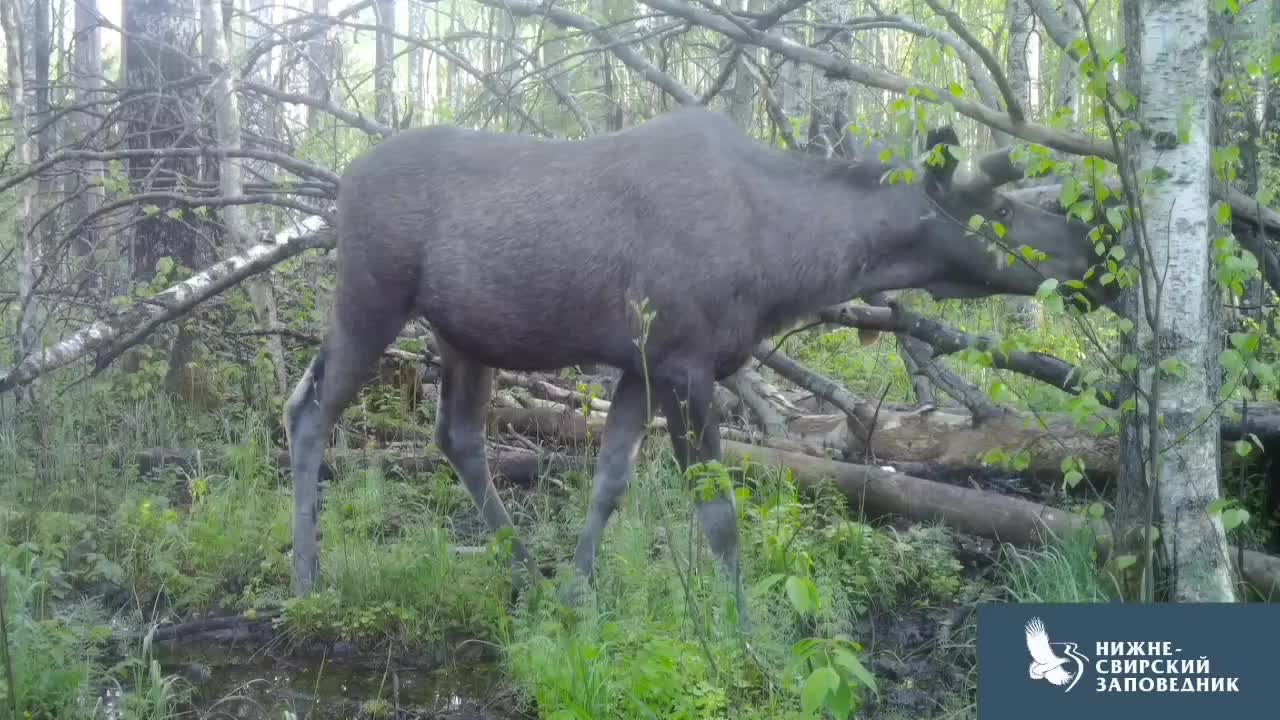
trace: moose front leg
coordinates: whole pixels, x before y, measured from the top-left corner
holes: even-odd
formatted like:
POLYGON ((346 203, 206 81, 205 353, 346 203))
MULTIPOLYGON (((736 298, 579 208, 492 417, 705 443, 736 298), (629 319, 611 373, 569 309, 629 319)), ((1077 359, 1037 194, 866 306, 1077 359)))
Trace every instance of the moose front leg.
MULTIPOLYGON (((708 373, 668 387, 660 395, 675 456, 681 472, 685 474, 691 465, 701 462, 718 461, 721 455, 719 430, 714 403, 714 382, 708 373)), ((749 613, 741 577, 738 549, 737 517, 730 489, 717 488, 708 499, 695 490, 693 502, 708 545, 734 589, 740 630, 745 633, 750 630, 749 613)))

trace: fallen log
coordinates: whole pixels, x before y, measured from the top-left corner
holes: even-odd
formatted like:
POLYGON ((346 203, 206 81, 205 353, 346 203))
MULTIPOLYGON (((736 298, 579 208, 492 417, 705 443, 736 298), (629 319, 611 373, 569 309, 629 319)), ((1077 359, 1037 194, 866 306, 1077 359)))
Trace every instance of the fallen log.
MULTIPOLYGON (((1091 479, 1100 480, 1115 476, 1119 442, 1116 434, 1096 435, 1076 427, 1062 414, 1035 417, 1012 414, 990 418, 976 426, 968 414, 938 410, 923 412, 880 408, 878 412, 868 404, 861 404, 852 420, 843 414, 807 415, 787 420, 788 438, 767 437, 750 440, 742 444, 795 452, 786 445, 843 449, 826 457, 913 470, 929 477, 990 474, 994 469, 981 461, 988 451, 997 450, 1008 459, 1022 454, 1027 466, 1017 465, 1018 472, 1036 481, 1050 484, 1062 480, 1061 462, 1069 456, 1080 460, 1091 479)), ((494 425, 542 440, 584 442, 589 429, 594 444, 598 443, 606 421, 598 417, 583 425, 580 415, 539 408, 496 408, 492 416, 494 425)), ((729 432, 722 432, 722 442, 743 440, 729 432)), ((660 423, 654 429, 663 430, 666 424, 660 423)))
MULTIPOLYGON (((1027 500, 932 481, 868 465, 847 463, 722 439, 722 461, 728 466, 746 467, 749 474, 759 468, 788 466, 798 487, 814 492, 825 480, 832 480, 858 514, 871 519, 894 515, 917 523, 940 522, 957 530, 1020 546, 1035 546, 1058 541, 1077 530, 1092 529, 1100 540, 1099 555, 1104 558, 1111 532, 1107 523, 1088 519, 1082 515, 1027 500)), ((567 444, 584 443, 589 433, 594 444, 603 434, 603 424, 591 423, 577 414, 552 416, 542 413, 501 410, 505 423, 567 444)), ((1263 598, 1280 598, 1280 558, 1244 549, 1243 577, 1263 598)), ((1234 564, 1239 548, 1230 547, 1231 560, 1234 564)))
MULTIPOLYGON (((817 318, 833 324, 862 329, 875 329, 885 332, 903 332, 928 343, 937 354, 953 354, 969 348, 990 351, 992 366, 998 369, 1006 369, 1041 381, 1072 394, 1079 394, 1084 373, 1082 369, 1056 357, 1044 353, 1014 350, 1001 353, 998 340, 990 337, 971 335, 902 308, 896 310, 849 303, 824 309, 817 314, 817 318)), ((1244 402, 1232 402, 1222 407, 1220 432, 1224 441, 1244 439, 1250 434, 1264 440, 1280 439, 1280 404, 1272 402, 1248 404, 1247 422, 1244 422, 1244 402)), ((1099 403, 1114 410, 1121 402, 1120 388, 1114 385, 1097 385, 1099 403)))
MULTIPOLYGON (((321 471, 321 480, 331 481, 342 467, 378 468, 384 472, 400 472, 407 475, 424 475, 449 466, 434 446, 410 451, 390 449, 360 450, 326 449, 321 471)), ((495 447, 487 447, 490 468, 496 479, 514 485, 531 486, 546 474, 553 474, 580 467, 581 459, 554 453, 541 453, 526 449, 495 447)), ((150 448, 116 457, 112 460, 118 465, 125 461, 137 464, 141 474, 145 475, 167 467, 177 469, 187 474, 197 473, 203 467, 221 463, 219 456, 188 449, 150 448)), ((275 448, 270 454, 277 466, 287 471, 290 466, 287 449, 275 448)), ((87 454, 100 456, 105 450, 89 448, 87 454)))

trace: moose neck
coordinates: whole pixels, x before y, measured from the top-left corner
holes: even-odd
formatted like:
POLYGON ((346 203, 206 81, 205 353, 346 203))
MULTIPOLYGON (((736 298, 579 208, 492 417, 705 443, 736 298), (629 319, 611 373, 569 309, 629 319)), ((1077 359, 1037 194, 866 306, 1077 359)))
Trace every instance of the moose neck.
POLYGON ((943 222, 920 182, 882 182, 883 175, 895 166, 872 161, 851 162, 791 154, 776 158, 778 165, 756 175, 754 194, 767 199, 768 210, 761 213, 760 231, 771 266, 780 270, 762 301, 766 324, 771 332, 799 317, 826 306, 888 290, 921 287, 937 282, 946 270, 924 248, 929 223, 943 222))

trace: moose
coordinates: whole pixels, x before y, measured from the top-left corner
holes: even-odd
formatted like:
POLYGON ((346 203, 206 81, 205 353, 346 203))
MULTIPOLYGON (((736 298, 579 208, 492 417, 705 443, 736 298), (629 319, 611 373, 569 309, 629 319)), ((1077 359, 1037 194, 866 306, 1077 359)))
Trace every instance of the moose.
MULTIPOLYGON (((1008 198, 996 189, 1017 177, 1007 153, 990 155, 972 177, 955 178, 959 162, 948 150, 910 181, 884 182, 891 164, 790 152, 753 141, 720 112, 701 108, 672 111, 625 130, 581 140, 546 139, 437 125, 404 131, 356 157, 341 176, 337 205, 338 265, 332 318, 321 346, 284 407, 293 483, 293 590, 308 593, 318 570, 316 534, 320 465, 332 428, 380 356, 410 318, 424 318, 433 330, 442 365, 434 439, 466 488, 489 531, 514 527, 491 479, 485 451, 485 424, 495 370, 550 371, 578 364, 607 365, 621 371, 597 459, 587 514, 573 557, 574 584, 591 581, 601 537, 625 490, 652 409, 665 415, 677 465, 682 471, 721 456, 712 388, 747 362, 756 343, 821 308, 881 291, 919 288, 940 299, 1035 293, 1044 278, 1079 279, 1090 269, 1094 252, 1086 224, 1008 198), (1037 263, 1008 263, 1002 247, 1027 245, 1048 255, 1037 263), (968 226, 974 213, 1003 224, 1003 236, 968 226)), ((731 496, 720 494, 693 500, 704 537, 723 576, 734 588, 739 630, 751 628, 739 567, 736 514, 731 496)), ((517 591, 536 569, 518 536, 512 542, 512 574, 517 591)), ((927 147, 958 145, 956 133, 946 126, 928 133, 927 147)), ((1079 293, 1096 306, 1110 300, 1104 287, 1089 281, 1079 293)))

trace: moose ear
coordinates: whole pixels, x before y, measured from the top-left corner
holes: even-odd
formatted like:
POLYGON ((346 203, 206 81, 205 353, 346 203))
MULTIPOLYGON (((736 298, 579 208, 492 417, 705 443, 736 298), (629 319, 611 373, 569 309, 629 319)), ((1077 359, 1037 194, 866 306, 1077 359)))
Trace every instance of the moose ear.
POLYGON ((950 186, 959 162, 946 146, 959 146, 958 137, 950 125, 930 130, 927 134, 925 144, 926 160, 925 164, 927 181, 932 185, 945 188, 950 186), (935 164, 938 160, 930 160, 934 148, 939 145, 944 146, 938 149, 944 161, 940 164, 935 164))

